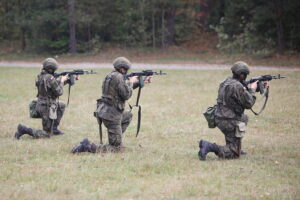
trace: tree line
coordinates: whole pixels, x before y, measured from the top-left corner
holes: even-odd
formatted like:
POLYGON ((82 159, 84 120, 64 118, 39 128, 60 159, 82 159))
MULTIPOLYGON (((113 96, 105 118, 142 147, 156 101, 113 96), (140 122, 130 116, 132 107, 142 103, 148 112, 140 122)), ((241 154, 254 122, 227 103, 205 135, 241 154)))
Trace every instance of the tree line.
POLYGON ((201 33, 206 32, 218 35, 218 48, 223 51, 230 52, 243 52, 250 53, 275 51, 281 53, 300 50, 300 0, 294 0, 203 0, 71 0, 0 0, 0 41, 19 41, 19 48, 22 50, 57 53, 73 53, 96 52, 104 46, 115 45, 122 47, 165 48, 187 42, 192 36, 201 37, 201 33))

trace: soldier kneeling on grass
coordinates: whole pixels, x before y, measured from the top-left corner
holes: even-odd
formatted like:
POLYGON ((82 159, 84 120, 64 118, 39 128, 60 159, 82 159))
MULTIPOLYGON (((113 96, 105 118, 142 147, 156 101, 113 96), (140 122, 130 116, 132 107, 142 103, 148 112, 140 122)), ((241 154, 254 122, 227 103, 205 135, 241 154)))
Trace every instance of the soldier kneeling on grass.
MULTIPOLYGON (((99 152, 118 152, 123 149, 122 142, 122 135, 126 130, 130 123, 132 118, 132 114, 131 111, 125 110, 125 103, 132 95, 132 89, 142 86, 144 82, 137 80, 139 79, 135 76, 128 79, 130 80, 126 80, 125 76, 131 67, 130 61, 124 57, 117 57, 113 63, 114 69, 111 73, 107 74, 103 81, 102 88, 102 95, 101 99, 97 100, 97 110, 95 111, 95 115, 100 125, 103 123, 107 129, 108 133, 108 140, 109 144, 104 144, 96 145, 92 143, 87 139, 82 140, 79 145, 74 147, 71 152, 73 153, 88 152, 94 153, 99 152)), ((145 82, 149 83, 151 77, 148 77, 145 82)))
MULTIPOLYGON (((36 111, 39 116, 37 118, 42 118, 42 123, 43 129, 41 130, 29 128, 21 124, 18 125, 17 130, 15 134, 15 138, 19 139, 22 135, 27 134, 35 138, 41 138, 50 137, 50 135, 61 135, 64 133, 58 129, 61 119, 64 113, 65 108, 65 104, 58 101, 59 96, 63 95, 63 87, 68 79, 68 75, 61 77, 57 79, 54 77, 54 73, 58 68, 59 66, 56 60, 52 58, 46 58, 43 62, 41 73, 37 76, 36 85, 38 92, 37 96, 36 111)), ((74 79, 78 80, 78 76, 74 79)))
POLYGON ((199 143, 200 150, 198 154, 200 160, 205 160, 208 153, 211 152, 215 153, 218 157, 228 159, 232 159, 239 158, 242 153, 241 148, 241 142, 244 135, 248 119, 247 115, 243 114, 245 109, 251 109, 254 104, 256 99, 255 94, 257 87, 257 81, 249 85, 249 89, 247 90, 242 83, 246 80, 248 74, 250 73, 248 65, 246 63, 239 61, 234 64, 231 69, 233 76, 228 78, 220 84, 218 92, 217 103, 215 114, 215 123, 218 128, 222 131, 225 137, 226 146, 223 146, 203 140, 202 139, 199 143))

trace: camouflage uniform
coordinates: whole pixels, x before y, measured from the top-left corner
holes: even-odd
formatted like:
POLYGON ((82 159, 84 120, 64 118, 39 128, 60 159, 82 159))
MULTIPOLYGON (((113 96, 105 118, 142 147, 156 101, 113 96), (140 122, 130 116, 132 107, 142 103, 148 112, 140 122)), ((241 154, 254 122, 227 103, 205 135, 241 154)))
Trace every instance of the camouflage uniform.
POLYGON ((73 153, 86 152, 96 153, 97 152, 119 152, 122 148, 122 135, 126 130, 130 123, 132 119, 132 113, 129 111, 125 111, 125 103, 132 95, 132 89, 138 87, 139 83, 132 84, 132 83, 126 80, 124 74, 122 74, 120 70, 123 68, 127 72, 131 65, 130 61, 123 57, 120 57, 115 60, 113 64, 115 69, 105 77, 102 86, 102 98, 97 100, 97 108, 94 114, 98 121, 99 125, 103 123, 107 129, 108 133, 108 144, 102 145, 104 144, 96 145, 89 142, 88 139, 84 139, 79 145, 74 147, 71 152, 73 153))
POLYGON ((124 76, 120 73, 118 71, 114 70, 106 76, 103 82, 102 87, 102 97, 99 101, 96 112, 95 113, 98 120, 103 122, 108 131, 108 135, 109 145, 117 148, 121 146, 122 142, 122 135, 126 130, 132 118, 132 113, 129 111, 124 111, 125 105, 125 101, 129 99, 132 95, 132 84, 126 81, 124 76))
POLYGON ((246 126, 248 122, 248 117, 244 113, 244 109, 250 109, 254 104, 256 99, 255 95, 255 91, 251 89, 246 90, 244 86, 239 79, 240 75, 244 75, 245 79, 250 72, 247 64, 241 61, 235 63, 231 69, 233 73, 233 77, 228 78, 221 83, 219 87, 218 93, 217 104, 215 112, 215 123, 218 128, 222 131, 225 137, 226 145, 224 146, 213 144, 202 139, 199 144, 200 150, 198 154, 200 160, 206 160, 206 154, 210 152, 214 152, 217 156, 221 158, 230 159, 239 158, 241 153, 241 141, 244 135, 246 130, 246 126))
POLYGON ((64 83, 59 79, 55 79, 53 75, 54 71, 58 68, 58 64, 55 59, 51 58, 46 58, 43 63, 43 68, 40 74, 37 76, 36 85, 38 91, 37 98, 38 98, 36 108, 37 113, 41 116, 43 129, 42 130, 36 129, 27 128, 26 126, 19 124, 18 129, 14 136, 18 139, 24 134, 28 134, 35 138, 39 138, 50 137, 51 132, 57 135, 64 133, 60 131, 57 128, 63 115, 65 108, 65 104, 61 102, 58 102, 58 97, 63 94, 63 89, 64 83))
POLYGON ((233 78, 228 78, 220 84, 217 101, 217 107, 215 112, 216 122, 217 127, 222 131, 225 136, 226 146, 218 146, 219 148, 218 156, 222 158, 236 158, 240 156, 241 146, 241 140, 245 133, 248 120, 248 116, 244 114, 244 109, 250 109, 254 105, 255 101, 254 91, 250 90, 249 91, 245 90, 243 85, 237 80, 233 78))
POLYGON ((60 123, 60 121, 63 115, 65 108, 65 104, 61 102, 58 102, 58 97, 62 95, 63 93, 63 88, 64 84, 60 80, 56 80, 52 75, 48 73, 43 70, 37 77, 36 86, 38 90, 38 95, 37 93, 38 100, 36 109, 42 118, 42 122, 43 130, 39 130, 33 129, 33 137, 37 138, 44 137, 49 137, 52 129, 55 131, 60 123), (57 114, 57 118, 55 119, 50 119, 49 116, 50 107, 52 107, 56 109, 57 114))

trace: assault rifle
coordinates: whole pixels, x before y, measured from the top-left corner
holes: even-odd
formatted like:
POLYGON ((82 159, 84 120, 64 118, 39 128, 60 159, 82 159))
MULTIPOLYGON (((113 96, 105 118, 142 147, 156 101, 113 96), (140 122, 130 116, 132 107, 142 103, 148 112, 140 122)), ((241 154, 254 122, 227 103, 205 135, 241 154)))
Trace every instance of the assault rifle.
POLYGON ((273 79, 278 79, 287 78, 283 76, 282 77, 279 73, 277 76, 271 75, 261 75, 263 76, 254 77, 249 80, 244 82, 244 85, 247 86, 252 83, 258 81, 257 85, 258 85, 256 92, 260 92, 260 94, 263 94, 264 92, 263 82, 266 81, 271 81, 273 79))
POLYGON ((75 81, 74 76, 78 75, 91 74, 97 74, 97 72, 92 71, 94 70, 89 71, 80 69, 76 69, 76 70, 69 71, 65 71, 60 73, 54 73, 54 77, 57 78, 61 76, 63 76, 68 75, 68 79, 67 84, 71 85, 71 86, 75 84, 75 81))
POLYGON ((254 77, 247 81, 244 81, 243 85, 247 88, 248 91, 249 87, 248 89, 248 84, 254 83, 254 82, 258 81, 257 84, 258 88, 257 86, 256 92, 260 92, 261 95, 262 93, 265 97, 266 98, 264 103, 262 107, 259 112, 255 112, 251 107, 251 111, 256 115, 259 115, 265 108, 268 100, 269 94, 269 86, 266 88, 264 88, 263 82, 268 81, 270 81, 274 79, 278 79, 287 78, 283 76, 282 77, 279 73, 277 76, 273 75, 264 75, 256 77, 254 77))
POLYGON ((55 78, 59 78, 57 77, 68 75, 68 79, 65 83, 69 85, 68 96, 68 100, 67 105, 69 105, 69 100, 70 96, 71 86, 73 86, 75 83, 75 76, 79 75, 90 74, 97 74, 97 72, 92 71, 94 70, 89 71, 81 69, 75 69, 77 70, 68 71, 64 71, 60 73, 54 73, 53 77, 54 76, 55 78))
POLYGON ((144 70, 140 72, 134 72, 125 75, 125 78, 128 79, 131 77, 137 76, 138 78, 139 83, 138 86, 139 87, 137 97, 136 104, 132 106, 130 104, 129 106, 132 111, 133 106, 134 107, 138 107, 138 116, 137 129, 136 136, 137 138, 140 129, 141 121, 141 105, 139 105, 139 101, 141 93, 141 90, 144 85, 144 81, 145 81, 147 77, 155 75, 166 75, 166 73, 161 71, 157 72, 150 70, 144 70))
POLYGON ((165 75, 167 74, 161 71, 161 70, 158 72, 157 72, 150 70, 144 70, 140 72, 133 72, 127 75, 125 75, 125 78, 128 79, 131 77, 136 76, 140 77, 144 76, 146 77, 156 75, 165 75))

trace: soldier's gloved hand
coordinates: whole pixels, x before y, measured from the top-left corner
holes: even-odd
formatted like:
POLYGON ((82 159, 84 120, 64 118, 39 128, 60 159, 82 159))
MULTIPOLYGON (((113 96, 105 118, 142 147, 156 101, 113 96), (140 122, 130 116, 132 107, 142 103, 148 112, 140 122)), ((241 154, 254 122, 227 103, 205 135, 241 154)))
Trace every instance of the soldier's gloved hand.
POLYGON ((80 75, 79 77, 79 75, 74 75, 74 78, 76 81, 79 80, 80 75))
POLYGON ((61 78, 61 82, 64 83, 67 79, 68 81, 68 75, 63 76, 61 78))

